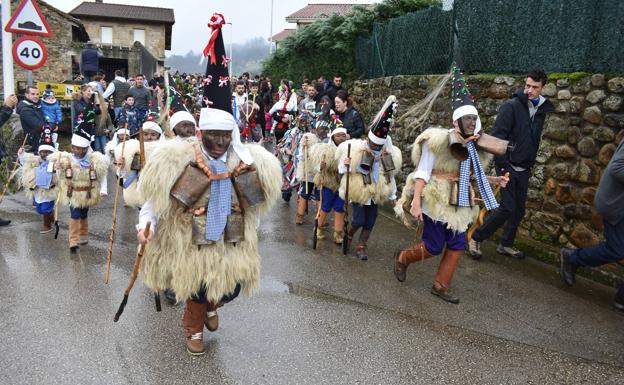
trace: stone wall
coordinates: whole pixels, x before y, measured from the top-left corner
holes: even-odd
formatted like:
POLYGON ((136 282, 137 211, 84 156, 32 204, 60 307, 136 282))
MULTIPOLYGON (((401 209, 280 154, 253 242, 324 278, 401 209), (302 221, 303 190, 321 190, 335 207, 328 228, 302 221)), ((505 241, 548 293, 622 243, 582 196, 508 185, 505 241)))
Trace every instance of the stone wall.
MULTIPOLYGON (((54 82, 59 83, 72 78, 72 57, 80 54, 80 50, 75 47, 72 40, 72 22, 77 20, 40 0, 38 3, 54 35, 52 38, 41 37, 41 38, 47 48, 49 55, 45 65, 39 69, 33 71, 33 79, 36 81, 54 82)), ((14 77, 15 81, 27 81, 27 71, 14 63, 14 77)), ((11 3, 12 12, 14 12, 19 4, 19 1, 13 0, 11 3)), ((2 64, 0 61, 0 84, 2 80, 2 64)), ((13 40, 16 40, 16 34, 12 34, 13 40)))
POLYGON ((101 37, 101 26, 113 27, 113 42, 112 46, 131 47, 134 45, 134 29, 141 29, 145 31, 145 46, 155 58, 161 61, 165 60, 165 24, 149 24, 137 22, 124 22, 117 20, 106 20, 102 19, 94 20, 83 17, 81 20, 93 42, 100 43, 101 37))
MULTIPOLYGON (((535 250, 548 250, 555 252, 560 246, 583 247, 597 244, 602 238, 602 221, 593 208, 593 200, 602 171, 615 151, 617 145, 624 137, 624 77, 610 77, 600 74, 581 76, 574 74, 569 78, 558 74, 558 79, 549 81, 543 92, 555 105, 556 112, 549 114, 545 124, 540 149, 530 182, 527 204, 527 214, 521 226, 520 235, 521 239, 539 243, 535 250)), ((408 121, 401 121, 401 115, 431 92, 442 76, 437 75, 420 76, 399 76, 357 81, 351 91, 358 108, 368 123, 390 94, 396 95, 399 101, 399 115, 392 134, 393 142, 403 150, 404 167, 400 176, 402 186, 406 175, 413 170, 409 154, 411 145, 418 133, 408 127, 408 121)), ((525 76, 487 75, 476 75, 465 78, 475 100, 486 133, 493 125, 498 109, 515 90, 523 86, 525 76)), ((430 124, 451 127, 451 109, 449 84, 447 84, 434 104, 429 118, 430 124)))

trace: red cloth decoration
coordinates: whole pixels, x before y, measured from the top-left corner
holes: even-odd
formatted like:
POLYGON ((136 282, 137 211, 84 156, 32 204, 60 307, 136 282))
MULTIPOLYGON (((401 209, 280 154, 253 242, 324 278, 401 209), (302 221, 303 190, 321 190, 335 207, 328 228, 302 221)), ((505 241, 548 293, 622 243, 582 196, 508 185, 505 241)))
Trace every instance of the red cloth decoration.
POLYGON ((210 56, 210 64, 216 64, 215 43, 217 37, 222 27, 226 23, 223 15, 218 13, 214 13, 211 18, 208 26, 212 30, 211 34, 210 39, 203 51, 203 56, 210 56))

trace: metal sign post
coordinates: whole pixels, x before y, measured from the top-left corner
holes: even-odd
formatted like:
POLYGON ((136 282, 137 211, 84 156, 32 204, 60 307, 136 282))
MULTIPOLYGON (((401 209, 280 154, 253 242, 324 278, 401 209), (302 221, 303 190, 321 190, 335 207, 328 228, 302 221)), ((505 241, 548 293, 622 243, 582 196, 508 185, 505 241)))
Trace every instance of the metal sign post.
MULTIPOLYGON (((12 33, 6 31, 2 27, 2 55, 3 77, 3 88, 4 100, 8 95, 15 94, 14 84, 13 63, 12 48, 10 42, 12 42, 12 33)), ((1 6, 1 12, 2 26, 6 25, 11 17, 10 1, 2 1, 1 6)))

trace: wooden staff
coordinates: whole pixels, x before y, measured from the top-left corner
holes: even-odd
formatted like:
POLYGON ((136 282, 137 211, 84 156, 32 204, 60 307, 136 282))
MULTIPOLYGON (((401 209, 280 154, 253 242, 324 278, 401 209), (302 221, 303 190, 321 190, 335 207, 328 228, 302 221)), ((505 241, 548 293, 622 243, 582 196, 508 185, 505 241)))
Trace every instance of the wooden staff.
MULTIPOLYGON (((122 143, 121 154, 121 159, 123 159, 123 164, 121 161, 118 165, 117 172, 117 180, 114 199, 113 216, 110 235, 109 239, 108 250, 106 260, 106 269, 104 281, 105 284, 108 284, 109 280, 111 261, 114 241, 116 229, 116 218, 119 192, 121 187, 120 182, 121 177, 123 168, 125 163, 124 153, 126 141, 129 140, 126 133, 126 137, 122 143)), ((125 127, 127 128, 127 123, 125 127)))
MULTIPOLYGON (((319 195, 320 195, 315 218, 314 230, 313 239, 313 249, 316 250, 317 244, 318 239, 317 232, 319 228, 319 219, 322 206, 323 198, 322 189, 323 191, 323 182, 324 168, 322 167, 320 171, 321 177, 319 178, 320 182, 318 187, 319 191, 319 195)), ((321 162, 321 167, 324 162, 324 157, 321 162)))
MULTIPOLYGON (((16 174, 17 169, 19 166, 19 161, 16 161, 11 173, 9 175, 7 182, 3 188, 2 195, 0 195, 0 203, 1 203, 8 190, 9 186, 16 174)), ((26 134, 24 138, 23 142, 20 148, 21 149, 24 147, 29 135, 30 134, 26 134)))
MULTIPOLYGON (((467 240, 471 240, 474 233, 484 222, 485 217, 487 214, 487 208, 483 207, 480 211, 477 218, 477 221, 474 222, 467 232, 466 237, 467 235, 467 240)), ((495 197, 499 194, 501 186, 497 185, 495 189, 494 194, 495 197)), ((509 172, 507 172, 506 174, 505 172, 505 177, 509 178, 509 172)))
MULTIPOLYGON (((145 244, 141 244, 135 260, 135 263, 130 278, 129 283, 127 287, 124 292, 124 296, 122 301, 114 317, 114 322, 117 322, 124 310, 128 300, 129 295, 133 287, 138 276, 140 266, 145 248, 145 244)), ((143 233, 146 239, 148 237, 150 232, 151 222, 147 222, 146 226, 143 233)), ((159 304, 159 300, 157 303, 159 304)))
MULTIPOLYGON (((306 196, 308 196, 308 179, 307 160, 307 138, 304 138, 303 150, 304 152, 304 163, 303 168, 304 166, 305 192, 306 196)), ((306 206, 307 208, 307 203, 306 206)))
MULTIPOLYGON (((343 244, 342 242, 343 255, 347 255, 348 249, 348 216, 349 194, 349 189, 350 171, 351 165, 350 167, 350 163, 347 168, 345 198, 344 207, 344 211, 345 215, 343 229, 343 244)), ((348 143, 347 158, 350 158, 351 147, 351 143, 348 143)))

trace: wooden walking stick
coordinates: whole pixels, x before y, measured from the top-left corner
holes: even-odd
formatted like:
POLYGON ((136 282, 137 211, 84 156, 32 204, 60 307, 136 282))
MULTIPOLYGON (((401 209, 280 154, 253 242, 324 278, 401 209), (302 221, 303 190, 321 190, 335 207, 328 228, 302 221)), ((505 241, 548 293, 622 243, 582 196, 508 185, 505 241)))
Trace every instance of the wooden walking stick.
POLYGON ((104 283, 108 284, 109 280, 111 261, 116 229, 116 219, 118 202, 118 198, 121 185, 120 186, 120 181, 125 161, 124 154, 125 146, 126 142, 128 138, 126 137, 122 143, 121 153, 121 157, 124 161, 118 164, 117 173, 117 180, 114 199, 113 216, 110 235, 109 238, 108 250, 106 260, 106 270, 104 279, 104 283))
MULTIPOLYGON (((5 195, 6 195, 9 186, 16 174, 17 169, 19 166, 19 161, 16 161, 14 166, 5 185, 4 185, 2 193, 0 196, 0 204, 3 200, 5 195)), ((24 147, 29 135, 30 134, 26 134, 24 138, 23 142, 20 148, 21 149, 24 147)))
MULTIPOLYGON (((487 210, 484 206, 484 208, 481 208, 476 221, 474 222, 467 232, 466 236, 467 240, 471 240, 474 233, 481 225, 483 225, 485 217, 487 214, 487 210)), ((495 197, 499 194, 501 186, 500 187, 500 183, 495 189, 494 194, 495 197)), ((505 177, 509 178, 509 172, 507 172, 506 174, 505 172, 505 177)))
MULTIPOLYGON (((141 244, 139 248, 135 261, 128 285, 124 292, 124 296, 122 301, 114 317, 114 322, 117 322, 123 312, 128 301, 128 298, 138 276, 139 270, 144 252, 145 248, 145 244, 141 244)), ((150 232, 151 222, 147 222, 146 226, 143 232, 144 236, 147 238, 150 232)))
MULTIPOLYGON (((345 198, 344 207, 344 211, 345 215, 343 229, 343 240, 342 247, 343 255, 347 255, 349 245, 348 244, 348 226, 349 222, 348 217, 349 193, 349 187, 350 173, 351 165, 349 164, 347 168, 345 198)), ((347 158, 350 158, 351 144, 349 142, 347 150, 347 158)))
POLYGON ((313 250, 316 250, 318 239, 317 232, 319 228, 319 221, 320 213, 322 208, 323 196, 323 183, 324 167, 322 167, 324 162, 324 157, 321 163, 321 171, 320 169, 321 176, 319 186, 318 186, 320 198, 318 203, 314 226, 313 243, 313 250))

